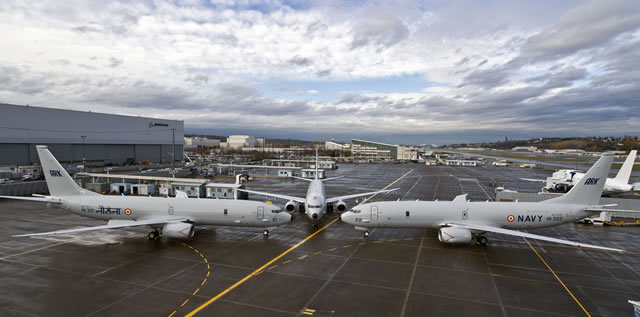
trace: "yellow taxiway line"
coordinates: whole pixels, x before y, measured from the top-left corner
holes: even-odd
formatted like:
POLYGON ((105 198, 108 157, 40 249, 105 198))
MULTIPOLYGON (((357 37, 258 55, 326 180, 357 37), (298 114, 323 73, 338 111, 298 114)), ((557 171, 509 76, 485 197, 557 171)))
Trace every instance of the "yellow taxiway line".
POLYGON ((525 237, 524 239, 529 246, 540 259, 543 263, 549 270, 564 288, 579 306, 584 312, 587 316, 592 317, 589 313, 568 288, 547 263, 536 250, 529 242, 525 237))
MULTIPOLYGON (((217 300, 229 292, 242 284, 251 278, 261 273, 268 267, 281 258, 290 252, 294 250, 304 243, 336 222, 341 218, 337 217, 330 222, 293 246, 271 260, 242 279, 220 293, 186 315, 184 317, 189 317, 193 316, 203 309, 217 300)), ((413 171, 413 169, 406 173, 401 176, 393 182, 386 186, 383 190, 386 189, 405 177, 413 171)), ((373 195, 368 197, 359 204, 361 204, 378 194, 373 195)))

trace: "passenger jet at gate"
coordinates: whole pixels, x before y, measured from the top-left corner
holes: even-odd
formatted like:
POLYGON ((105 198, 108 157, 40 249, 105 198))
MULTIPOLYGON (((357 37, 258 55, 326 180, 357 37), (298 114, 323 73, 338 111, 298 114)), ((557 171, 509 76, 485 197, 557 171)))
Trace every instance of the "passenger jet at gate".
POLYGON ((291 215, 272 205, 253 201, 239 200, 189 199, 184 195, 175 198, 153 197, 129 197, 102 195, 79 187, 54 157, 46 146, 38 145, 37 150, 49 190, 51 196, 26 197, 0 196, 4 198, 44 202, 55 205, 81 216, 109 221, 106 225, 49 232, 17 235, 15 236, 33 236, 62 234, 87 231, 142 226, 150 226, 153 230, 148 234, 149 239, 158 239, 161 235, 173 238, 192 238, 195 232, 194 225, 212 225, 258 227, 263 227, 265 237, 269 233, 268 228, 291 222, 291 215))
POLYGON ((347 206, 343 200, 351 199, 364 196, 394 191, 398 189, 385 190, 340 196, 326 199, 323 180, 324 181, 340 178, 342 177, 323 179, 318 179, 318 154, 316 150, 315 179, 309 179, 298 177, 291 177, 310 182, 305 198, 291 196, 243 189, 239 189, 240 191, 288 200, 285 206, 285 210, 289 212, 293 212, 297 206, 300 211, 305 211, 308 217, 312 222, 314 228, 318 227, 319 221, 323 215, 327 212, 327 206, 331 212, 334 208, 339 212, 345 211, 347 206), (298 206, 300 204, 303 206, 298 206))
POLYGON ((354 225, 356 229, 365 230, 365 238, 369 235, 368 228, 437 228, 439 241, 445 243, 469 243, 473 239, 481 245, 488 244, 484 233, 491 232, 535 239, 582 247, 616 251, 622 250, 575 242, 517 231, 519 229, 531 229, 555 226, 576 221, 607 210, 602 208, 614 205, 598 205, 605 181, 609 172, 613 159, 612 154, 603 154, 580 181, 565 195, 541 202, 471 202, 466 200, 466 194, 458 196, 452 201, 395 201, 368 203, 354 207, 351 211, 343 213, 341 217, 342 221, 354 225))

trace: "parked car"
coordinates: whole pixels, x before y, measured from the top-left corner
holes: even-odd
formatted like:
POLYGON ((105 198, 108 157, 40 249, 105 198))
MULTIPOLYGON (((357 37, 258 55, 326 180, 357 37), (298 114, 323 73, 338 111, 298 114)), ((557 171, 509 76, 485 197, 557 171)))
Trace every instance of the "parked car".
POLYGON ((15 182, 9 179, 4 178, 0 178, 0 184, 6 184, 13 183, 15 182))

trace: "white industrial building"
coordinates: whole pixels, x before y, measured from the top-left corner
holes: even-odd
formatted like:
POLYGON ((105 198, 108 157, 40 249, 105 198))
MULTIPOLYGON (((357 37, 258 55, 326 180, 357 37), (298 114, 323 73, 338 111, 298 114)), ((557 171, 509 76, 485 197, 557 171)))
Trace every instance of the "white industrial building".
POLYGON ((226 146, 229 148, 234 149, 248 148, 252 148, 256 147, 256 139, 254 136, 242 135, 232 135, 227 138, 226 146))
POLYGON ((59 161, 67 163, 79 163, 84 162, 89 165, 121 164, 127 162, 171 162, 173 155, 173 143, 175 137, 175 157, 179 162, 182 158, 184 131, 184 121, 166 120, 135 116, 128 116, 99 113, 7 104, 0 104, 0 166, 31 165, 38 162, 35 145, 48 145, 50 150, 59 161))
POLYGON ((184 137, 184 145, 185 149, 193 149, 199 147, 211 148, 215 148, 220 147, 221 141, 217 139, 211 139, 200 137, 184 137))

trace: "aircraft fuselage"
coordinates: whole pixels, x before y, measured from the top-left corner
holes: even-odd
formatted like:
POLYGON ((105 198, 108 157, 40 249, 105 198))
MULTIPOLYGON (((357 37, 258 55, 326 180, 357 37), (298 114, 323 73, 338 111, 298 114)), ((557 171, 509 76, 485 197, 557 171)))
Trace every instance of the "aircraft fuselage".
POLYGON ((578 204, 515 202, 463 202, 441 201, 389 201, 364 204, 356 207, 341 216, 342 220, 357 227, 370 228, 438 228, 447 223, 470 223, 491 226, 508 229, 529 229, 555 226, 585 218, 596 213, 585 211, 586 205, 578 204))

